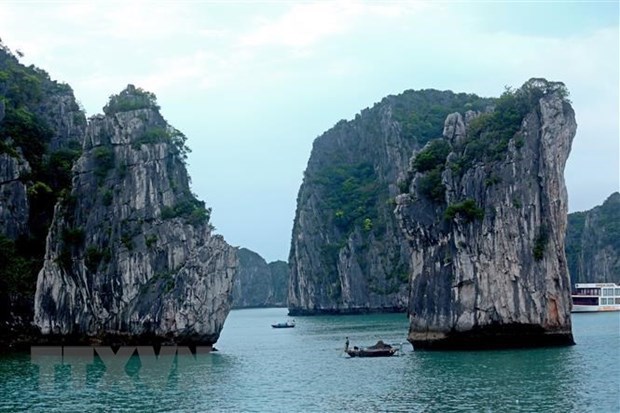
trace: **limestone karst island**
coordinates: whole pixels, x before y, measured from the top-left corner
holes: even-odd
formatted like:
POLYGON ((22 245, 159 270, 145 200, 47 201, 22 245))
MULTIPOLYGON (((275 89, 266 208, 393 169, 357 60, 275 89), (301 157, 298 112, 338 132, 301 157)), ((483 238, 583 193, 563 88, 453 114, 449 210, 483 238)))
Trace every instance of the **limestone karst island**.
MULTIPOLYGON (((283 388, 301 374, 310 377, 285 396, 296 398, 303 388, 312 393, 324 375, 346 373, 345 380, 324 385, 334 389, 350 386, 359 370, 381 371, 403 386, 442 386, 432 379, 462 374, 467 384, 483 368, 494 378, 500 363, 517 378, 534 367, 574 357, 576 347, 600 346, 606 355, 604 343, 579 340, 573 326, 587 329, 588 321, 573 313, 620 309, 620 195, 617 191, 595 209, 569 214, 564 172, 578 127, 568 88, 561 81, 532 78, 493 97, 432 89, 410 90, 386 97, 349 120, 342 120, 314 140, 297 198, 288 261, 269 262, 243 246, 231 246, 211 223, 212 208, 192 192, 187 166, 189 147, 187 136, 167 122, 155 95, 136 84, 112 93, 101 112, 87 118, 70 85, 53 80, 43 69, 25 65, 4 45, 0 51, 0 354, 0 383, 9 383, 20 362, 52 375, 31 380, 39 386, 67 381, 81 386, 126 383, 149 390, 155 377, 167 386, 199 386, 209 398, 204 410, 252 410, 235 396, 218 400, 224 390, 252 380, 251 373, 284 363, 275 374, 283 388), (76 347, 80 349, 84 377, 76 366, 54 373, 54 366, 71 366, 76 347), (39 360, 41 354, 55 358, 51 370, 39 360), (554 348, 528 354, 526 348, 554 348), (111 368, 115 354, 124 364, 111 368), (446 363, 461 366, 453 372, 446 363), (469 372, 466 363, 479 366, 469 372)), ((319 389, 299 411, 365 411, 352 399, 339 406, 336 395, 322 401, 319 389)), ((377 410, 409 410, 417 401, 405 398, 391 406, 389 399, 377 404, 377 410)), ((257 381, 249 386, 261 397, 274 397, 283 389, 257 381)), ((573 372, 558 368, 544 383, 561 387, 573 372)), ((194 411, 191 401, 179 402, 181 411, 194 411)), ((532 403, 523 411, 538 411, 532 403)), ((264 411, 279 410, 276 403, 264 411)), ((369 384, 364 393, 378 389, 369 384)))

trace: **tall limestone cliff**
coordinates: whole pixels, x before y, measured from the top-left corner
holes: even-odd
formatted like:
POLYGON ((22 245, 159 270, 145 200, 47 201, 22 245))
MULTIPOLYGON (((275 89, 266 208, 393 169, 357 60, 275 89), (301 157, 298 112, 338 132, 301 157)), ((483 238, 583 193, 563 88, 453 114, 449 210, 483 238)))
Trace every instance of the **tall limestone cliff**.
POLYGON ((44 334, 120 343, 127 342, 156 341, 208 345, 216 341, 230 308, 232 287, 237 264, 236 252, 221 236, 213 235, 209 222, 210 210, 191 193, 184 161, 186 157, 185 137, 161 117, 154 95, 130 85, 118 95, 112 96, 102 115, 91 118, 86 133, 82 154, 73 169, 74 174, 72 188, 57 205, 48 238, 44 264, 38 276, 35 300, 35 322, 44 334))
POLYGON ((566 98, 567 92, 563 84, 532 78, 519 90, 506 92, 498 99, 492 112, 477 115, 454 113, 446 119, 443 138, 431 142, 414 156, 407 184, 410 192, 398 197, 396 212, 400 225, 411 246, 412 273, 409 306, 410 329, 408 338, 415 348, 435 349, 561 345, 572 344, 570 283, 564 249, 567 215, 567 195, 564 180, 564 168, 576 130, 574 111, 566 98))
POLYGON ((54 206, 60 194, 71 186, 71 164, 79 155, 86 124, 86 119, 76 100, 70 87, 52 80, 46 72, 33 66, 26 67, 20 63, 18 57, 0 42, 0 348, 10 345, 32 333, 30 327, 33 317, 33 304, 37 273, 42 266, 45 249, 45 240, 53 215, 54 206))
POLYGON ((432 90, 413 91, 409 90, 400 95, 387 97, 369 109, 365 109, 351 121, 341 121, 315 140, 298 196, 289 259, 291 271, 288 301, 290 315, 329 313, 350 313, 376 311, 406 311, 408 295, 408 279, 411 250, 398 226, 393 213, 395 197, 401 192, 397 182, 406 173, 412 151, 421 147, 429 140, 441 135, 445 116, 453 111, 481 110, 490 102, 477 96, 432 90))
POLYGON ((288 284, 288 264, 283 261, 276 261, 268 263, 258 254, 245 248, 240 248, 237 252, 239 263, 238 273, 234 283, 233 292, 233 308, 272 307, 285 307, 287 302, 288 284))
POLYGON ((568 224, 566 242, 566 254, 572 283, 620 283, 620 193, 615 192, 601 205, 584 212, 576 212, 568 215, 568 224))

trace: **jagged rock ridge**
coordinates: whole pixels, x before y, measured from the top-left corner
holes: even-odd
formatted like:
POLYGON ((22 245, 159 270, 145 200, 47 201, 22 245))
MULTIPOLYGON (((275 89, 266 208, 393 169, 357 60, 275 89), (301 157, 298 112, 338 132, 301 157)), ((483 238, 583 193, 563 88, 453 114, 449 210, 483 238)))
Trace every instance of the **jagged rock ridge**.
POLYGON ((411 153, 429 140, 441 135, 445 116, 454 110, 481 109, 490 104, 488 100, 471 95, 433 90, 410 91, 397 96, 389 96, 369 109, 365 109, 351 121, 342 121, 315 140, 298 196, 289 260, 291 271, 288 302, 290 314, 347 313, 378 311, 405 311, 407 304, 410 248, 397 225, 393 212, 395 196, 401 192, 397 182, 406 173, 411 153))
POLYGON ((187 150, 184 136, 165 122, 159 112, 154 95, 130 85, 118 95, 112 96, 102 115, 90 118, 82 154, 75 166, 72 190, 57 206, 48 238, 44 265, 38 276, 35 300, 35 322, 44 334, 79 335, 98 339, 133 340, 142 337, 158 340, 207 345, 216 341, 230 308, 232 286, 237 264, 236 252, 220 236, 211 234, 210 211, 191 193, 184 161, 187 150))
POLYGON ((574 111, 566 98, 567 92, 563 84, 533 78, 520 89, 501 95, 493 112, 466 116, 457 113, 447 118, 443 139, 431 142, 414 156, 408 182, 409 192, 398 197, 396 212, 400 225, 412 248, 412 272, 409 311, 410 324, 409 341, 417 348, 433 349, 557 345, 573 343, 570 316, 570 283, 564 249, 567 213, 567 198, 563 172, 576 130, 574 111))
POLYGON ((237 252, 239 263, 238 273, 234 283, 233 292, 233 308, 274 307, 285 307, 287 302, 288 284, 288 264, 283 261, 276 261, 268 263, 258 254, 246 248, 240 248, 237 252))
POLYGON ((566 253, 572 284, 579 283, 620 283, 620 193, 615 192, 601 205, 587 211, 568 214, 568 222, 566 242, 566 253))

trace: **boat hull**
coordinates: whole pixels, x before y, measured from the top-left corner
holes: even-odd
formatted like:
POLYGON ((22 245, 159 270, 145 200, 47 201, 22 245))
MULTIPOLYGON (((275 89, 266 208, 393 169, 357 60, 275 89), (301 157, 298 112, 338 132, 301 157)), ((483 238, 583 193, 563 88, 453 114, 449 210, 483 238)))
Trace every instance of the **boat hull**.
POLYGON ((389 357, 394 355, 399 349, 392 348, 390 349, 386 349, 366 350, 362 349, 356 350, 346 350, 347 354, 351 357, 389 357))
POLYGON ((620 305, 574 305, 571 311, 572 313, 595 312, 620 311, 620 305))

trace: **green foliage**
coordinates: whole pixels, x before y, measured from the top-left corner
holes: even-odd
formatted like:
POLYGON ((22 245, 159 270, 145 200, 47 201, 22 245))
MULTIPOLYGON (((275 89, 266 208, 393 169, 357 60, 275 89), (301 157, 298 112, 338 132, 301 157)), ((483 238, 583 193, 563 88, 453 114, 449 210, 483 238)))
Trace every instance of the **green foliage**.
POLYGON ((423 196, 434 202, 439 203, 443 202, 445 198, 445 187, 442 183, 442 168, 435 168, 418 179, 417 184, 417 191, 423 196))
POLYGON ((117 171, 118 177, 119 179, 123 179, 126 177, 128 168, 129 167, 125 164, 121 164, 123 165, 118 166, 117 171))
POLYGON ((445 168, 446 159, 451 150, 451 144, 443 139, 436 139, 431 141, 418 153, 412 161, 412 170, 424 174, 417 179, 417 190, 420 195, 434 202, 439 203, 443 202, 445 195, 445 187, 442 182, 442 174, 445 168))
POLYGON ((101 250, 94 246, 89 246, 85 252, 85 263, 88 268, 92 271, 96 271, 102 261, 107 262, 111 259, 111 253, 109 247, 101 250))
POLYGON ((492 175, 488 177, 484 180, 485 187, 489 187, 495 185, 499 183, 501 183, 501 178, 495 175, 492 175))
POLYGON ((446 220, 453 220, 457 215, 464 219, 467 224, 474 221, 483 219, 484 215, 484 210, 479 207, 473 199, 469 198, 461 202, 454 204, 450 205, 447 207, 444 215, 446 220))
POLYGON ((29 197, 32 197, 37 195, 41 193, 46 193, 48 194, 53 192, 51 188, 45 183, 40 181, 36 181, 32 186, 28 187, 28 188, 27 192, 29 197))
POLYGON ((93 159, 95 160, 95 164, 94 173, 100 184, 105 178, 109 171, 114 168, 115 160, 114 156, 114 152, 111 147, 103 146, 98 146, 93 151, 93 159))
POLYGON ((513 198, 512 201, 513 206, 518 209, 522 208, 522 204, 520 200, 516 198, 513 198))
POLYGON ((71 252, 70 248, 64 246, 61 250, 59 255, 56 261, 57 264, 67 271, 69 271, 72 267, 72 263, 73 261, 71 252))
POLYGON ((363 220, 363 224, 362 226, 364 231, 368 232, 372 230, 373 226, 373 223, 371 219, 370 218, 366 218, 363 220))
POLYGON ((132 251, 134 247, 132 234, 127 233, 123 233, 121 236, 121 242, 126 249, 130 251, 132 251))
POLYGON ((441 136, 445 120, 448 114, 455 112, 464 112, 468 110, 482 111, 488 106, 491 100, 479 97, 475 95, 462 93, 458 94, 429 89, 418 91, 409 90, 396 97, 388 97, 393 106, 393 116, 401 125, 402 133, 405 138, 414 140, 423 145, 430 140, 441 136))
POLYGON ((565 250, 568 267, 570 271, 571 281, 573 283, 581 281, 580 279, 581 272, 578 264, 580 263, 583 243, 582 239, 585 226, 586 218, 589 212, 576 212, 568 214, 567 228, 565 242, 565 250))
POLYGON ((211 210, 204 207, 204 202, 198 201, 202 203, 193 209, 187 218, 189 223, 195 226, 207 223, 209 221, 211 210))
POLYGON ((417 153, 412 163, 413 170, 420 172, 425 172, 441 166, 445 163, 447 157, 450 152, 451 148, 450 144, 444 139, 434 139, 427 144, 424 149, 417 153))
POLYGON ((109 206, 112 204, 113 198, 113 193, 111 190, 107 189, 106 189, 101 192, 101 196, 102 204, 105 206, 109 206))
POLYGON ((63 242, 72 246, 80 246, 84 241, 85 236, 83 228, 65 227, 67 228, 63 228, 62 235, 63 242))
POLYGON ((525 143, 524 138, 521 136, 517 136, 514 141, 515 145, 516 148, 519 149, 523 147, 525 143))
POLYGON ((601 231, 601 240, 603 244, 609 245, 616 249, 616 251, 620 251, 620 195, 616 192, 609 197, 598 209, 598 221, 601 231))
POLYGON ((513 90, 509 88, 495 101, 495 108, 492 112, 482 114, 470 122, 460 159, 456 159, 454 168, 460 172, 466 170, 478 162, 500 161, 505 156, 510 140, 514 139, 516 148, 521 148, 525 143, 524 138, 518 134, 523 120, 528 113, 538 110, 540 98, 551 93, 556 93, 565 100, 569 93, 561 82, 548 82, 542 79, 531 79, 519 89, 513 90))
POLYGON ((548 242, 549 235, 548 230, 545 226, 542 226, 539 231, 539 235, 535 239, 533 250, 533 255, 536 261, 540 261, 543 258, 548 242))
POLYGON ((411 175, 408 174, 406 178, 407 179, 399 180, 397 184, 398 185, 399 191, 401 194, 408 193, 409 191, 409 187, 411 183, 411 175))
POLYGON ((156 97, 152 92, 145 91, 141 88, 136 88, 132 85, 128 85, 128 87, 117 95, 111 95, 108 103, 103 110, 106 115, 116 114, 115 113, 141 109, 152 109, 159 110, 156 97))
POLYGON ((345 246, 344 242, 339 243, 328 243, 321 245, 320 254, 323 266, 327 268, 336 269, 340 250, 345 246))
POLYGON ((44 178, 51 183, 52 188, 56 191, 60 191, 64 189, 70 189, 72 178, 72 167, 81 154, 80 144, 76 141, 73 141, 68 147, 60 149, 50 154, 44 166, 44 178))
POLYGON ((83 228, 67 227, 63 228, 62 235, 63 244, 59 255, 57 261, 66 271, 70 271, 72 267, 74 252, 83 245, 85 238, 85 234, 83 228))
POLYGON ((156 244, 158 238, 157 237, 155 234, 153 234, 146 237, 145 238, 145 243, 147 247, 147 248, 151 248, 152 246, 156 244))
POLYGON ((186 145, 187 137, 181 132, 173 128, 168 131, 169 133, 170 140, 173 146, 176 150, 176 154, 181 161, 185 162, 187 159, 189 153, 191 153, 191 149, 186 145))
POLYGON ((28 256, 16 242, 0 234, 0 296, 2 292, 15 293, 33 293, 36 285, 36 271, 38 271, 40 264, 40 260, 28 256))
POLYGON ((405 271, 400 272, 398 276, 399 281, 402 283, 408 283, 410 276, 408 270, 403 270, 405 271))
POLYGON ((167 142, 169 142, 171 139, 169 132, 164 128, 158 127, 154 127, 149 129, 141 136, 132 143, 132 147, 135 149, 139 149, 141 145, 146 144, 146 145, 167 142))
POLYGON ((166 128, 158 127, 153 127, 149 129, 141 136, 132 143, 132 147, 138 151, 142 145, 161 143, 168 143, 172 144, 176 155, 178 156, 181 161, 185 162, 191 150, 186 144, 187 139, 185 135, 177 129, 170 127, 166 128))
POLYGON ((7 104, 4 118, 0 125, 0 141, 5 141, 4 147, 6 152, 12 154, 10 148, 20 147, 25 157, 29 162, 34 171, 38 172, 41 168, 46 147, 52 136, 52 131, 41 117, 34 114, 28 107, 24 106, 15 107, 7 104), (14 141, 12 147, 6 144, 6 138, 10 138, 14 141))
POLYGON ((1 141, 0 142, 0 154, 4 154, 5 153, 14 158, 18 158, 19 154, 15 147, 11 144, 7 142, 1 141))
POLYGON ((173 290, 176 282, 175 279, 175 271, 160 271, 155 274, 147 283, 142 286, 141 290, 142 294, 149 290, 154 291, 161 293, 168 293, 173 290))
POLYGON ((161 213, 161 219, 165 220, 179 217, 184 218, 192 225, 201 225, 209 222, 211 212, 211 208, 206 208, 204 202, 199 200, 193 196, 188 199, 179 202, 173 206, 167 206, 162 208, 161 213))
POLYGON ((348 234, 357 226, 362 226, 365 219, 377 220, 377 203, 381 195, 381 189, 373 166, 369 163, 359 163, 351 165, 338 165, 322 169, 314 179, 314 183, 320 186, 321 193, 323 194, 326 208, 333 212, 335 226, 344 234, 348 234))

